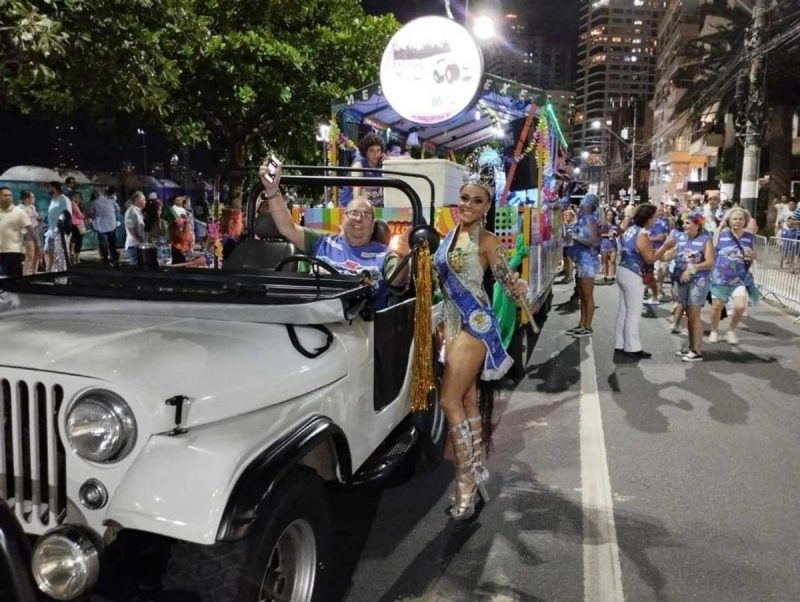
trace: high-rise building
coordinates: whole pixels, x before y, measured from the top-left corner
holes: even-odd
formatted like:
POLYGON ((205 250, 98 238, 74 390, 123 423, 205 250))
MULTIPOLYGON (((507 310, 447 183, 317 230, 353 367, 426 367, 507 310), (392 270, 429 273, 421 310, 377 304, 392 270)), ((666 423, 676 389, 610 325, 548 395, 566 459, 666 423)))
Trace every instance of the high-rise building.
POLYGON ((496 48, 489 66, 492 73, 523 84, 547 90, 554 89, 571 89, 574 84, 574 71, 573 66, 575 55, 574 47, 568 43, 556 43, 544 36, 529 33, 530 29, 524 21, 524 13, 508 13, 503 16, 506 32, 504 43, 496 48))
POLYGON ((569 143, 571 135, 570 125, 572 124, 575 110, 575 98, 573 90, 565 90, 547 89, 547 100, 552 106, 563 134, 569 143))
POLYGON ((649 193, 655 202, 683 194, 690 172, 697 168, 702 170, 705 166, 705 157, 699 156, 693 158, 690 152, 690 134, 686 117, 676 113, 676 105, 685 93, 690 82, 684 81, 678 76, 687 59, 681 50, 689 41, 697 38, 700 31, 697 9, 698 0, 669 0, 666 13, 659 27, 656 89, 652 104, 654 123, 649 193))
POLYGON ((555 4, 551 1, 541 0, 503 0, 501 8, 488 2, 472 4, 470 10, 488 10, 494 14, 499 26, 500 37, 486 50, 486 69, 490 73, 545 91, 557 114, 564 135, 568 140, 571 135, 571 117, 574 110, 574 96, 576 53, 576 40, 575 15, 570 15, 570 8, 553 13, 555 4))
MULTIPOLYGON (((575 151, 599 155, 607 154, 611 136, 606 130, 606 122, 617 123, 620 106, 635 101, 639 107, 636 136, 638 143, 649 137, 644 126, 651 123, 644 108, 654 94, 658 25, 664 10, 664 0, 580 0, 579 11, 578 54, 576 94, 576 107, 573 144, 575 151)), ((595 157, 594 164, 608 165, 608 157, 595 157)))

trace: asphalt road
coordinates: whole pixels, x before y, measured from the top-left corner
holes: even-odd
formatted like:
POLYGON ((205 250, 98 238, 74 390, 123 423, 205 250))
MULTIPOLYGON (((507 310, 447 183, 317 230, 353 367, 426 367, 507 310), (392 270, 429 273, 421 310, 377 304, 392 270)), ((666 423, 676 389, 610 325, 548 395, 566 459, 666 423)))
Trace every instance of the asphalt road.
POLYGON ((497 404, 495 449, 489 460, 492 499, 475 521, 465 524, 449 522, 445 514, 453 473, 451 461, 385 491, 360 491, 339 495, 335 501, 339 540, 334 598, 348 602, 439 601, 704 601, 747 602, 800 600, 797 544, 800 540, 800 479, 796 474, 800 459, 800 331, 787 316, 763 304, 750 310, 740 331, 741 345, 706 345, 706 362, 686 364, 673 355, 683 341, 667 329, 668 304, 648 309, 641 328, 644 347, 655 357, 635 363, 614 363, 612 332, 617 295, 616 286, 598 286, 594 339, 573 340, 562 332, 576 323, 573 305, 565 304, 571 290, 563 286, 556 289, 555 308, 547 322, 525 378, 497 404))

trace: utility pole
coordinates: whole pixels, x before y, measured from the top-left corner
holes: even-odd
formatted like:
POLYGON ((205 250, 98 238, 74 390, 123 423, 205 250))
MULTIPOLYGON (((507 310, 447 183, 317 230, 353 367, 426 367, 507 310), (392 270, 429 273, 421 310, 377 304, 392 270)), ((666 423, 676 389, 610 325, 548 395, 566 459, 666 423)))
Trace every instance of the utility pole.
POLYGON ((760 159, 764 123, 766 115, 764 80, 765 57, 761 51, 766 34, 766 19, 765 0, 756 0, 752 12, 753 24, 745 43, 745 47, 750 62, 749 79, 749 90, 745 115, 746 127, 741 185, 741 206, 754 217, 757 208, 760 159))
POLYGON ((636 138, 638 99, 632 99, 633 105, 633 120, 631 144, 630 148, 631 154, 630 190, 630 204, 634 205, 635 185, 635 164, 636 138))

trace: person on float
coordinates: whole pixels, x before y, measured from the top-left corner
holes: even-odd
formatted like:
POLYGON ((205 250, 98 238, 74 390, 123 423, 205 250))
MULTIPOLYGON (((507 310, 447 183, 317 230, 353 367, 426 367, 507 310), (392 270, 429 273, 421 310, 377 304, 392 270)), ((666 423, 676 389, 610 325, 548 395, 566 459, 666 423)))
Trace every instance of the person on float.
MULTIPOLYGON (((373 132, 364 136, 358 143, 358 152, 351 167, 365 170, 352 172, 353 177, 382 177, 381 169, 385 151, 385 144, 382 138, 373 132)), ((339 195, 339 203, 341 207, 346 207, 354 198, 366 198, 373 207, 384 207, 384 187, 343 187, 339 195)))
POLYGON ((266 159, 258 172, 265 193, 264 202, 268 203, 268 210, 280 234, 298 250, 328 263, 340 273, 354 275, 368 273, 376 293, 375 308, 387 307, 391 293, 404 289, 408 275, 407 263, 397 274, 395 269, 400 259, 409 253, 408 240, 408 229, 398 240, 397 248, 392 250, 387 245, 372 239, 375 222, 373 206, 364 198, 356 198, 350 201, 344 214, 341 234, 333 235, 294 224, 292 217, 279 187, 283 167, 279 165, 271 183, 266 177, 270 164, 266 159))
POLYGON ((732 297, 733 303, 733 310, 726 334, 726 341, 732 345, 739 343, 735 330, 747 308, 748 298, 754 303, 758 302, 759 296, 751 269, 752 263, 756 259, 755 246, 755 235, 745 229, 750 220, 749 212, 742 208, 736 207, 729 210, 721 222, 721 227, 714 236, 714 246, 715 258, 711 276, 711 292, 712 300, 711 329, 708 339, 708 343, 717 343, 719 324, 723 307, 732 297))
POLYGON ((678 282, 677 290, 678 303, 684 307, 688 320, 689 345, 676 353, 685 362, 703 361, 702 347, 703 329, 700 315, 710 288, 710 271, 714 264, 714 251, 712 239, 704 228, 704 217, 702 209, 687 214, 684 224, 684 232, 675 236, 676 242, 674 277, 678 282))
POLYGON ((580 303, 580 312, 579 325, 574 328, 567 330, 567 334, 576 338, 593 336, 592 324, 594 312, 594 280, 599 270, 599 256, 600 246, 599 225, 596 212, 599 206, 599 199, 595 194, 589 193, 584 196, 579 205, 579 216, 573 229, 573 257, 576 267, 576 275, 577 287, 580 303))
POLYGON ((483 284, 485 271, 489 269, 508 294, 515 300, 525 299, 528 287, 508 265, 499 238, 484 228, 485 219, 492 205, 493 190, 477 178, 461 186, 458 207, 458 225, 447 234, 435 253, 433 261, 445 297, 444 304, 445 361, 440 396, 440 404, 445 414, 454 448, 457 471, 455 493, 448 512, 453 519, 463 520, 473 516, 480 500, 487 502, 489 497, 485 486, 489 476, 482 459, 482 447, 488 447, 491 427, 490 409, 482 415, 478 400, 477 380, 496 381, 503 377, 514 361, 503 348, 496 317, 483 284))
POLYGON ((666 253, 675 246, 675 241, 670 238, 655 252, 647 232, 657 219, 657 210, 654 205, 646 203, 637 206, 630 220, 630 225, 622 234, 620 240, 621 259, 617 271, 617 282, 620 289, 615 327, 615 355, 620 354, 633 359, 649 359, 653 355, 643 350, 640 339, 639 328, 646 287, 643 278, 646 273, 653 274, 644 269, 645 264, 654 265, 656 261, 661 261, 666 253))

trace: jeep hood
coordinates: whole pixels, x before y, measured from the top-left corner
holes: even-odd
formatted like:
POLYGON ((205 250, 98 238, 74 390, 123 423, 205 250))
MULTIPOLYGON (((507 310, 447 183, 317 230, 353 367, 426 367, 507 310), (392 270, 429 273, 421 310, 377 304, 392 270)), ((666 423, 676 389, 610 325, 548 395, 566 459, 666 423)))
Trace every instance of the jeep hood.
MULTIPOLYGON (((0 366, 37 370, 83 376, 100 381, 97 386, 108 386, 148 414, 157 432, 172 428, 175 409, 165 406, 165 400, 178 394, 191 398, 186 426, 196 426, 278 404, 326 386, 347 375, 346 353, 337 338, 327 351, 317 358, 308 360, 292 346, 286 324, 224 320, 193 317, 193 305, 187 304, 177 311, 174 304, 165 304, 161 312, 153 310, 153 303, 144 315, 130 313, 143 302, 110 304, 106 301, 95 302, 89 299, 73 299, 69 306, 61 305, 61 311, 53 312, 53 306, 44 305, 39 309, 0 312, 0 366)), ((326 334, 304 326, 296 326, 299 343, 308 350, 326 346, 326 334)))

